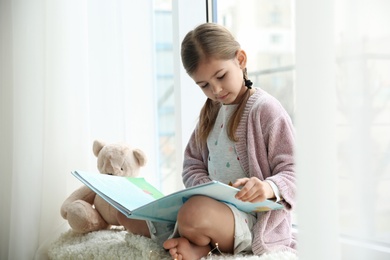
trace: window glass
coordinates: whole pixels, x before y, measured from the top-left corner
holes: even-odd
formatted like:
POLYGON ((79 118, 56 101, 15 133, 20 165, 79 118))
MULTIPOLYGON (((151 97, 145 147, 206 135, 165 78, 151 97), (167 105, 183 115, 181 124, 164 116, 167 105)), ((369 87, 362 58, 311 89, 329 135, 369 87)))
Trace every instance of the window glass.
POLYGON ((159 142, 158 149, 158 165, 160 181, 160 188, 166 195, 172 191, 167 189, 170 185, 164 181, 177 173, 175 153, 175 120, 174 97, 173 61, 172 14, 172 0, 154 0, 154 9, 155 17, 154 21, 155 31, 155 88, 157 107, 157 133, 159 142))

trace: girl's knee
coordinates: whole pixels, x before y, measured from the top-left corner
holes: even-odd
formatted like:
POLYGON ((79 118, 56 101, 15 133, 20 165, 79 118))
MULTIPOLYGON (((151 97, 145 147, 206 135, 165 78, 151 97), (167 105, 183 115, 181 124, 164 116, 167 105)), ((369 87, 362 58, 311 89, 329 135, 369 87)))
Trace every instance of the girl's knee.
POLYGON ((208 214, 212 208, 209 203, 215 203, 216 201, 208 197, 202 196, 193 196, 182 206, 178 213, 178 220, 180 225, 185 226, 196 228, 205 227, 208 223, 207 218, 208 214))

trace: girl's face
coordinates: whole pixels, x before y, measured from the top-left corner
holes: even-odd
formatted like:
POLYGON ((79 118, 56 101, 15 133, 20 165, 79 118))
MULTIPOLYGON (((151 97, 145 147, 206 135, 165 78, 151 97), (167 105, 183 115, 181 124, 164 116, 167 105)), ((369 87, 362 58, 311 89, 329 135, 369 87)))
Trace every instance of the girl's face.
POLYGON ((196 71, 191 76, 192 78, 202 90, 209 99, 216 101, 218 101, 224 104, 235 104, 239 102, 241 97, 246 90, 243 77, 243 70, 246 65, 246 56, 245 51, 241 50, 237 52, 235 59, 225 60, 210 58, 200 63, 196 71))

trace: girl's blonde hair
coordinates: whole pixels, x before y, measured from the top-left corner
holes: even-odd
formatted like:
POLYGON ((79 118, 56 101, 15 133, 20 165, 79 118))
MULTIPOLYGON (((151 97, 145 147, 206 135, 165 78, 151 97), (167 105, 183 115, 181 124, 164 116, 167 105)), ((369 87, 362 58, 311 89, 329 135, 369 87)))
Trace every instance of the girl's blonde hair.
MULTIPOLYGON (((201 62, 211 58, 226 60, 234 59, 237 53, 241 49, 240 45, 226 28, 220 25, 213 23, 205 23, 200 25, 186 35, 181 44, 181 56, 183 65, 187 73, 190 75, 196 71, 201 62)), ((208 98, 200 112, 199 119, 199 128, 196 136, 197 140, 200 145, 205 145, 207 141, 207 138, 213 127, 221 105, 221 103, 208 98)), ((237 141, 235 134, 247 100, 249 98, 250 92, 246 91, 240 103, 230 119, 227 130, 228 136, 232 141, 237 141)), ((243 81, 246 76, 246 69, 243 70, 243 81)))

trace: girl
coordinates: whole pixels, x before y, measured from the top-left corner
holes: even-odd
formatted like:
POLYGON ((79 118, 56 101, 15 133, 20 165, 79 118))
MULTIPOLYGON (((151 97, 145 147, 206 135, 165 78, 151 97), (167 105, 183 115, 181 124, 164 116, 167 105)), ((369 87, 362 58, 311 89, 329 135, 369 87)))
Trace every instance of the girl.
MULTIPOLYGON (((227 29, 217 24, 206 23, 200 25, 186 35, 182 43, 181 52, 183 65, 189 75, 203 91, 207 99, 200 113, 199 121, 190 139, 185 151, 182 177, 186 188, 213 180, 217 180, 241 188, 236 195, 239 200, 253 202, 273 199, 283 204, 286 209, 257 213, 245 213, 232 206, 204 196, 192 196, 180 209, 175 227, 157 223, 145 222, 139 231, 163 243, 163 247, 168 250, 173 259, 184 260, 194 260, 205 256, 217 246, 221 252, 233 254, 253 253, 259 255, 268 252, 279 250, 295 251, 295 241, 291 229, 291 210, 295 204, 295 178, 293 153, 294 147, 294 132, 290 117, 277 100, 259 88, 252 88, 252 82, 247 79, 246 65, 247 57, 245 52, 227 29)), ((129 226, 123 223, 131 231, 136 231, 129 226)), ((132 222, 122 218, 123 222, 132 222)))

